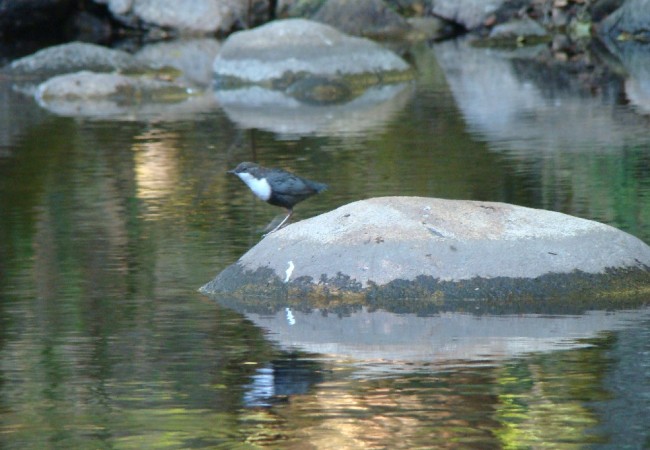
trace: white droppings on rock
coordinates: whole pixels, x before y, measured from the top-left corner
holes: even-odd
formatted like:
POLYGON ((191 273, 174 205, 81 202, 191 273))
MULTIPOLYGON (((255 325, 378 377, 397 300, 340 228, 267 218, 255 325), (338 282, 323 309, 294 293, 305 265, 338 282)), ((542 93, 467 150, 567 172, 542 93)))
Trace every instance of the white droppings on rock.
POLYGON ((286 276, 284 282, 286 283, 289 281, 295 267, 292 261, 289 261, 288 266, 288 267, 285 272, 286 276))

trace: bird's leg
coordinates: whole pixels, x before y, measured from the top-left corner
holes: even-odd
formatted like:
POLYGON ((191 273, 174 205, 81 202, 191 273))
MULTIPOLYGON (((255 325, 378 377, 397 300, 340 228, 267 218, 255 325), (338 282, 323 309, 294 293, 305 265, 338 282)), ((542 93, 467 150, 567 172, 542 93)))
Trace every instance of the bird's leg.
POLYGON ((265 234, 264 237, 278 230, 283 227, 288 220, 289 220, 293 213, 293 209, 288 209, 288 213, 286 217, 272 230, 265 234))

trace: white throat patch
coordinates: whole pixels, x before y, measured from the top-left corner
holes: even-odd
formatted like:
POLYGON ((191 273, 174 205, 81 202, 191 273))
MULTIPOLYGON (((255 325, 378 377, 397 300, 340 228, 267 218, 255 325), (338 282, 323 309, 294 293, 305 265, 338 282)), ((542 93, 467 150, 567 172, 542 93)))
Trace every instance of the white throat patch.
POLYGON ((243 172, 241 173, 235 173, 254 193, 257 197, 264 201, 268 201, 271 196, 271 188, 269 184, 266 179, 257 179, 248 173, 243 172))

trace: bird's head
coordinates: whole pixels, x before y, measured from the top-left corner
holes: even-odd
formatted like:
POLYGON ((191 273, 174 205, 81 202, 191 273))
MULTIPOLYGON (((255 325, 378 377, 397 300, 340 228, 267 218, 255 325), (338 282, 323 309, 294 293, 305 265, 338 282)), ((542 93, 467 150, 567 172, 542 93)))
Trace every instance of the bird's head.
POLYGON ((260 167, 258 164, 251 162, 241 162, 236 168, 228 171, 228 173, 237 175, 241 173, 249 173, 254 176, 260 167))

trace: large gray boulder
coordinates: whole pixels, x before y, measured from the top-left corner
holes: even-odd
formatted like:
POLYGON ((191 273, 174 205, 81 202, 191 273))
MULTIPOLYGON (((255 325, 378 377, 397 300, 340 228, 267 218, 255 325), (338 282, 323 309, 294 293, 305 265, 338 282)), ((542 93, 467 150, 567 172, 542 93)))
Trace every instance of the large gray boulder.
POLYGON ((308 76, 341 78, 347 75, 367 75, 369 84, 377 84, 381 76, 384 81, 390 79, 391 74, 398 76, 410 72, 410 67, 404 60, 394 53, 367 39, 349 36, 328 25, 304 19, 287 19, 272 22, 254 29, 233 33, 223 44, 213 66, 215 75, 220 85, 243 84, 259 84, 276 87, 289 85, 308 76))
POLYGON ((325 298, 342 297, 365 304, 369 299, 405 303, 405 297, 433 302, 455 299, 494 299, 505 302, 557 298, 563 303, 575 299, 603 300, 610 306, 616 304, 614 299, 629 299, 650 285, 650 247, 635 237, 607 225, 554 212, 499 203, 412 197, 385 197, 354 202, 322 215, 291 225, 268 236, 200 290, 205 293, 285 299, 289 297, 311 298, 318 302, 325 298))
POLYGON ((368 39, 349 36, 328 25, 304 19, 288 19, 273 22, 255 29, 234 33, 224 42, 213 64, 217 89, 215 94, 223 108, 234 121, 247 127, 251 126, 290 135, 319 134, 333 130, 363 130, 367 124, 375 121, 376 113, 359 115, 360 109, 377 111, 384 118, 387 104, 401 103, 402 93, 411 91, 407 86, 415 74, 404 60, 391 51, 368 39))

